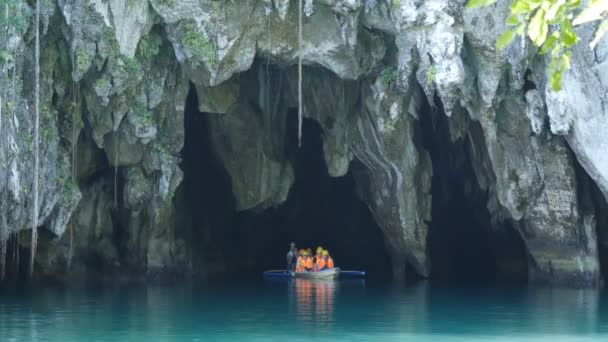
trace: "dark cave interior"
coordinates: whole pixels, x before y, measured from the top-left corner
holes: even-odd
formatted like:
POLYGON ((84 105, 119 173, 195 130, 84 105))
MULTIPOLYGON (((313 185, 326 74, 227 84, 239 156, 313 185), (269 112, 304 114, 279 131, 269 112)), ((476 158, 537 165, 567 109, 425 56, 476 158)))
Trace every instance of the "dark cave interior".
MULTIPOLYGON (((423 145, 430 152, 433 164, 432 195, 432 221, 430 225, 429 243, 432 268, 431 279, 458 281, 484 280, 491 281, 497 280, 522 281, 527 280, 527 254, 523 240, 509 223, 494 223, 487 208, 488 192, 479 188, 473 166, 474 161, 471 156, 471 139, 463 138, 454 142, 450 139, 449 122, 441 107, 435 108, 427 106, 421 120, 423 135, 423 145)), ((477 123, 471 123, 471 133, 483 134, 477 123)))
POLYGON ((338 266, 344 269, 365 269, 371 277, 387 277, 390 271, 390 262, 385 248, 383 235, 365 204, 357 197, 354 178, 350 172, 343 177, 333 178, 329 176, 322 152, 322 129, 314 120, 304 119, 302 146, 298 148, 296 134, 290 134, 297 131, 297 114, 291 110, 287 122, 286 155, 294 167, 295 181, 285 202, 278 206, 262 210, 236 211, 229 176, 214 151, 209 138, 208 116, 213 114, 198 112, 196 92, 191 90, 187 101, 185 122, 186 140, 183 151, 183 168, 185 172, 183 187, 186 198, 185 216, 190 216, 193 242, 193 257, 195 270, 208 275, 222 275, 246 274, 257 277, 264 270, 285 268, 285 257, 290 241, 296 242, 299 248, 322 246, 330 251, 338 266))

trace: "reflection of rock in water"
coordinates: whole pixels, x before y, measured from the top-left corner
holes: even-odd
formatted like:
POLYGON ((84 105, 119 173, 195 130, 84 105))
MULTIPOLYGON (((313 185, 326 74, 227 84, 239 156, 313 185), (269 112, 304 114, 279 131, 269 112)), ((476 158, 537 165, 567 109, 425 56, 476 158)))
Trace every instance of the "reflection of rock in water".
POLYGON ((531 322, 535 330, 541 330, 550 331, 553 333, 570 333, 574 331, 591 334, 600 331, 602 320, 598 318, 600 303, 600 289, 594 289, 557 288, 548 287, 546 288, 531 288, 528 290, 526 308, 529 309, 527 322, 531 322))
POLYGON ((337 283, 333 281, 313 280, 305 279, 295 279, 295 286, 293 289, 296 297, 297 315, 298 322, 303 323, 302 326, 308 328, 313 328, 318 331, 320 329, 330 329, 334 322, 333 316, 337 283))

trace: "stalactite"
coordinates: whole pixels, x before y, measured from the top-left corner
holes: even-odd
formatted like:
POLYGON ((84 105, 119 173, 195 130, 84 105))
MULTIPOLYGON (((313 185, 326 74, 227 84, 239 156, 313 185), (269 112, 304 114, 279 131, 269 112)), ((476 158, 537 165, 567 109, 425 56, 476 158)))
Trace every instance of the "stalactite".
POLYGON ((301 146, 302 132, 302 122, 303 118, 302 107, 302 0, 298 0, 298 146, 301 146))
POLYGON ((40 22, 40 0, 36 0, 35 40, 35 113, 34 136, 34 201, 32 217, 32 224, 30 264, 29 273, 30 277, 32 277, 34 271, 35 257, 37 245, 37 226, 39 206, 38 190, 39 186, 39 119, 40 92, 40 30, 39 26, 40 22))

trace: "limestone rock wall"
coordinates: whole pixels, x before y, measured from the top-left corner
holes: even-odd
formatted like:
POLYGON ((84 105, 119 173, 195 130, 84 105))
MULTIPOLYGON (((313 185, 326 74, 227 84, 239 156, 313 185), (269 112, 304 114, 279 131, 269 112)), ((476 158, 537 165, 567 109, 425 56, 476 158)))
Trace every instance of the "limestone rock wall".
MULTIPOLYGON (((468 141, 473 150, 478 186, 489 193, 488 208, 495 222, 512 222, 527 245, 531 279, 591 283, 600 281, 597 232, 606 230, 605 222, 592 211, 581 211, 581 187, 575 171, 578 163, 608 199, 607 78, 608 41, 604 40, 594 52, 586 46, 593 28, 580 29, 583 42, 576 47, 573 69, 565 76, 563 92, 551 92, 544 71, 545 63, 524 39, 499 52, 494 49, 494 41, 503 31, 509 2, 499 2, 487 9, 465 10, 463 1, 305 0, 302 50, 298 51, 296 2, 287 0, 55 0, 43 2, 41 80, 42 140, 41 210, 36 224, 52 233, 53 240, 38 261, 42 272, 65 272, 66 252, 84 269, 92 254, 105 264, 144 272, 191 272, 191 245, 176 226, 174 195, 181 183, 180 152, 184 143, 184 105, 190 82, 197 90, 200 110, 215 115, 211 121, 213 144, 231 179, 238 210, 275 206, 284 201, 293 181, 293 170, 283 154, 286 116, 297 103, 295 64, 300 53, 305 65, 303 114, 323 127, 324 154, 331 176, 343 176, 355 162, 364 166, 356 177, 361 196, 382 228, 396 274, 401 274, 409 262, 423 277, 432 274, 427 245, 431 208, 432 160, 421 144, 419 121, 428 106, 441 107, 449 118, 452 139, 468 141), (65 232, 71 222, 75 230, 71 240, 65 232), (473 131, 471 121, 479 125, 481 133, 473 131)), ((0 40, 12 58, 1 65, 0 178, 0 241, 31 226, 33 62, 33 40, 30 30, 11 29, 0 40)), ((28 3, 21 0, 12 15, 24 18, 27 27, 34 25, 28 3)))

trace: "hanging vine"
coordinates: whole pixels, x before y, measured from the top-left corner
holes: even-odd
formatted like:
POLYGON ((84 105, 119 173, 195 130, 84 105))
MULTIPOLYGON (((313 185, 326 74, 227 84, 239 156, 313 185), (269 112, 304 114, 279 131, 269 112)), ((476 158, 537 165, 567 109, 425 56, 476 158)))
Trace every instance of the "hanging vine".
POLYGON ((303 115, 302 110, 302 0, 298 0, 298 146, 301 147, 302 131, 302 119, 303 115))
POLYGON ((39 26, 40 22, 40 0, 36 0, 35 38, 35 112, 34 135, 34 202, 32 216, 32 224, 30 264, 29 274, 31 278, 34 270, 35 259, 37 244, 37 226, 39 206, 39 198, 38 194, 39 182, 39 145, 40 93, 40 30, 39 26))
MULTIPOLYGON (((2 67, 2 84, 3 92, 0 96, 0 163, 5 163, 4 144, 4 134, 2 133, 3 107, 4 104, 2 100, 7 98, 8 83, 7 67, 5 63, 2 67)), ((0 214, 2 216, 2 220, 0 230, 0 280, 4 279, 5 275, 8 232, 7 231, 6 218, 4 214, 0 214)), ((9 14, 9 7, 8 3, 5 3, 3 23, 5 23, 4 28, 4 38, 6 41, 6 50, 8 50, 8 44, 9 26, 8 22, 9 14)))
MULTIPOLYGON (((79 89, 75 81, 72 78, 72 105, 73 109, 72 116, 72 130, 71 147, 72 157, 71 178, 74 185, 77 185, 77 154, 78 138, 81 126, 80 111, 80 104, 79 89)), ((74 224, 74 219, 72 218, 69 225, 69 247, 67 261, 67 269, 70 271, 73 254, 74 224)), ((75 51, 73 48, 72 53, 72 70, 75 70, 76 65, 75 58, 75 51)))
POLYGON ((118 140, 117 127, 117 123, 114 123, 114 156, 115 154, 114 163, 114 207, 115 211, 118 207, 117 206, 117 198, 118 188, 117 184, 118 170, 118 140))

